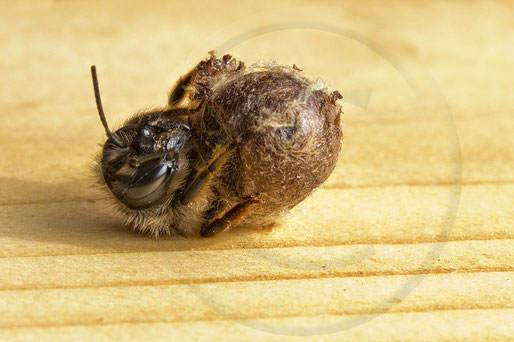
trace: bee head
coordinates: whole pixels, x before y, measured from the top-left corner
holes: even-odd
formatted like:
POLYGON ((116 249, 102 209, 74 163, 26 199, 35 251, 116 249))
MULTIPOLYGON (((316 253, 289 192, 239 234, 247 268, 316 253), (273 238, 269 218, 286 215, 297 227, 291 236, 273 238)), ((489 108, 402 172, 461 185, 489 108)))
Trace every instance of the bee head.
POLYGON ((108 127, 103 110, 100 98, 95 66, 91 66, 96 101, 99 113, 108 138, 103 148, 101 162, 102 174, 106 184, 115 197, 128 208, 136 210, 146 209, 164 202, 169 196, 170 189, 169 185, 179 168, 179 155, 190 134, 188 125, 175 119, 171 111, 155 111, 136 116, 120 129, 113 133, 108 127))

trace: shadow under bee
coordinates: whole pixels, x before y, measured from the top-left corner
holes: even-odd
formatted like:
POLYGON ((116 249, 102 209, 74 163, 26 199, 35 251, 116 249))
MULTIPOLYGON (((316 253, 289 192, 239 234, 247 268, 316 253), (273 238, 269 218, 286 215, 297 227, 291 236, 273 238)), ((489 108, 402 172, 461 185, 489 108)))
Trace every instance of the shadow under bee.
MULTIPOLYGON (((234 247, 234 234, 239 236, 239 240, 250 241, 262 236, 262 232, 253 230, 234 230, 215 239, 190 238, 186 239, 179 236, 169 236, 156 239, 130 230, 123 226, 123 216, 113 214, 113 209, 107 205, 97 190, 92 187, 88 179, 53 182, 32 181, 13 178, 0 178, 0 188, 2 192, 0 199, 0 240, 5 239, 8 246, 16 246, 19 240, 33 242, 35 244, 23 244, 23 256, 36 255, 77 253, 138 252, 179 251, 197 249, 230 249, 234 247)), ((5 249, 4 254, 11 254, 5 249)))
POLYGON ((89 180, 78 180, 59 182, 41 182, 7 178, 1 178, 0 185, 4 193, 0 200, 1 223, 0 228, 0 238, 15 239, 63 245, 68 245, 91 250, 126 251, 173 249, 169 244, 179 240, 179 238, 162 239, 158 241, 138 234, 123 227, 121 217, 113 216, 112 212, 91 188, 89 180))

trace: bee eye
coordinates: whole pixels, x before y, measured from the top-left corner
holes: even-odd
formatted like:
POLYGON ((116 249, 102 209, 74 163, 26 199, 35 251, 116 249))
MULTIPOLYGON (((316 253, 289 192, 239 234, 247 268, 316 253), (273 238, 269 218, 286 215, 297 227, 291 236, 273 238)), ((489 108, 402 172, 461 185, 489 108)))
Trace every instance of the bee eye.
POLYGON ((143 135, 146 137, 151 137, 152 135, 152 131, 147 127, 145 127, 142 131, 143 135))
POLYGON ((147 196, 151 194, 161 186, 165 180, 169 173, 169 167, 165 164, 158 164, 151 168, 142 168, 136 172, 135 182, 130 186, 126 193, 126 198, 133 200, 137 200, 142 199, 147 196))

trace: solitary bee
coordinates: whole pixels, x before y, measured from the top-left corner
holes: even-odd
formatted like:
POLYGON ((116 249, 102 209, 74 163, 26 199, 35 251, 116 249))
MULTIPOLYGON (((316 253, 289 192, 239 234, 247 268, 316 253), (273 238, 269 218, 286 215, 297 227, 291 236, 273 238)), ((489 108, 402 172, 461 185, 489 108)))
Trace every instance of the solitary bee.
POLYGON ((331 174, 340 153, 342 143, 341 106, 335 102, 342 97, 337 91, 329 92, 327 86, 320 80, 314 81, 300 75, 298 68, 291 68, 270 63, 248 66, 228 55, 218 58, 213 54, 179 79, 169 95, 167 107, 136 114, 113 133, 109 128, 103 111, 95 66, 91 67, 95 98, 99 114, 108 137, 98 158, 97 170, 102 186, 114 196, 115 204, 126 216, 126 224, 141 232, 155 236, 174 235, 210 237, 230 227, 241 226, 267 227, 272 225, 283 214, 303 200, 331 174))

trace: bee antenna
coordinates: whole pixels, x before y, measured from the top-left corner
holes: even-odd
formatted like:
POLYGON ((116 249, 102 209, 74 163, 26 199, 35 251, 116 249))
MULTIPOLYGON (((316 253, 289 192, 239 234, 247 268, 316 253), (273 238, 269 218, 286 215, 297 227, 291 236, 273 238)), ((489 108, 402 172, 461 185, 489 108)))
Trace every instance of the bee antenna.
POLYGON ((96 70, 96 66, 92 64, 91 68, 91 72, 93 84, 96 103, 99 115, 108 137, 113 140, 114 144, 120 147, 126 147, 117 136, 109 129, 103 109, 100 94, 97 75, 96 70))

